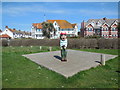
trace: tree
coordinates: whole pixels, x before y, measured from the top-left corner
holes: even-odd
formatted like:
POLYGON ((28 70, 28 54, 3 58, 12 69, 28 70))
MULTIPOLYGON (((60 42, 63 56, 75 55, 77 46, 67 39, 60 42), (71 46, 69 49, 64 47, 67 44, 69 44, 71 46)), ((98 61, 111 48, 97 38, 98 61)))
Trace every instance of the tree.
POLYGON ((51 37, 50 34, 52 31, 54 33, 54 37, 56 32, 56 31, 52 23, 44 22, 42 24, 42 28, 43 36, 47 36, 45 37, 50 38, 51 37))

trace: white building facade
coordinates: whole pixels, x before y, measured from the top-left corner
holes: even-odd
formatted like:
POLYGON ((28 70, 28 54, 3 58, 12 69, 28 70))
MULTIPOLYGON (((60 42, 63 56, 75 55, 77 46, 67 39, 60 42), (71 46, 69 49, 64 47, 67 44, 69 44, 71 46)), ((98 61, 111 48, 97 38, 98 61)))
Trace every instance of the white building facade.
MULTIPOLYGON (((67 34, 68 37, 73 37, 78 36, 78 28, 77 24, 72 24, 65 20, 48 20, 45 22, 52 23, 56 31, 54 35, 54 32, 51 32, 51 37, 49 38, 54 39, 56 39, 60 37, 60 33, 64 33, 63 32, 67 34)), ((31 31, 32 35, 32 38, 41 39, 45 38, 43 35, 42 31, 42 27, 41 23, 33 23, 31 31)))
POLYGON ((11 37, 11 39, 24 38, 31 38, 31 32, 27 32, 14 29, 7 28, 9 27, 7 26, 6 25, 5 30, 0 34, 2 35, 6 34, 11 37))

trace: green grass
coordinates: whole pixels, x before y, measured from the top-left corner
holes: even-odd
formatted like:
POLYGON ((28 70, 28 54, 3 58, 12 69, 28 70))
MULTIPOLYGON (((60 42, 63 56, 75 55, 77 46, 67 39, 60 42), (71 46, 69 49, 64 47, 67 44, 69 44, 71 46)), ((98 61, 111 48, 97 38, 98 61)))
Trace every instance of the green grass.
MULTIPOLYGON (((43 52, 47 52, 48 51, 48 47, 43 47, 43 49, 44 50, 40 51, 39 47, 35 46, 37 47, 3 47, 2 64, 3 62, 3 70, 2 74, 3 76, 2 80, 3 88, 118 88, 118 72, 115 71, 118 71, 118 59, 120 59, 120 57, 116 57, 115 59, 110 59, 112 60, 107 61, 105 66, 99 66, 95 68, 92 68, 88 70, 80 72, 72 77, 71 77, 67 79, 64 77, 58 74, 43 67, 42 67, 26 58, 22 56, 21 55, 25 54, 43 52)), ((102 53, 112 54, 116 55, 117 54, 117 50, 101 50, 87 49, 83 51, 88 51, 102 53)), ((59 50, 59 47, 53 47, 53 50, 59 50)))

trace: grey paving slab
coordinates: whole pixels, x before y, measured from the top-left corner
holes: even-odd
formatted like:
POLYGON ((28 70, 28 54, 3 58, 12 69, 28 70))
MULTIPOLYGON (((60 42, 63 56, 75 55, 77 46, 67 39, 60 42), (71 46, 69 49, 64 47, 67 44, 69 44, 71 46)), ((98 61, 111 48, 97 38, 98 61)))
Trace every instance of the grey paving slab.
MULTIPOLYGON (((67 50, 68 53, 67 56, 68 61, 66 62, 61 62, 60 57, 60 51, 45 52, 41 53, 29 54, 23 55, 23 56, 28 58, 29 59, 34 62, 51 70, 56 72, 66 77, 66 78, 70 77, 79 72, 84 70, 89 69, 92 67, 95 67, 100 64, 98 63, 101 59, 101 54, 99 53, 95 53, 82 51, 74 50, 67 50)), ((105 59, 106 61, 110 59, 112 59, 118 56, 116 55, 102 54, 105 55, 105 59)))

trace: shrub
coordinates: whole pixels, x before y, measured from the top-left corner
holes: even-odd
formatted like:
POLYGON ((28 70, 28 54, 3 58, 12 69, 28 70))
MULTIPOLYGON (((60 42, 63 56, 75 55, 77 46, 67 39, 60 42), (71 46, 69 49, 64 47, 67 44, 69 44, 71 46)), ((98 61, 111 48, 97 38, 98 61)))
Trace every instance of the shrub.
MULTIPOLYGON (((72 39, 74 38, 70 39, 69 37, 68 42, 68 48, 77 48, 82 49, 86 48, 90 49, 88 48, 95 49, 118 49, 118 43, 119 45, 118 40, 119 39, 103 39, 105 38, 97 39, 87 39, 83 38, 77 39, 78 38, 72 39)), ((59 39, 37 39, 39 40, 35 39, 13 39, 15 40, 11 40, 10 39, 9 44, 7 40, 2 40, 2 46, 8 46, 8 44, 11 46, 59 46, 59 39)))
POLYGON ((0 43, 0 45, 4 46, 8 46, 8 41, 6 40, 1 40, 0 43))

